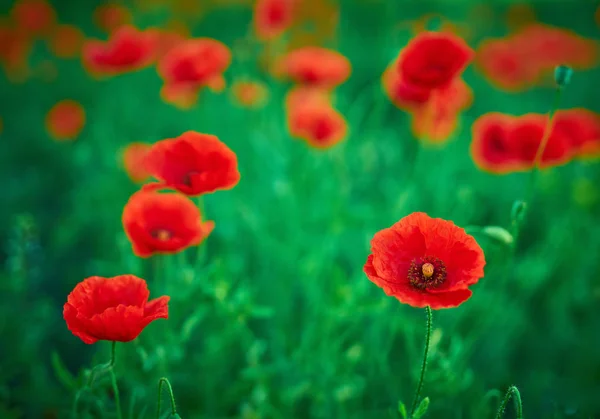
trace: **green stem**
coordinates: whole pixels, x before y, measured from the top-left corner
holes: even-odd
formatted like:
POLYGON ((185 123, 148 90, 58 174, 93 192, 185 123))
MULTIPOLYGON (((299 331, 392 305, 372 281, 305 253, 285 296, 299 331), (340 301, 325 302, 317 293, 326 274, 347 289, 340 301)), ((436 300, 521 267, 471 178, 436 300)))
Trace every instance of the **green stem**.
MULTIPOLYGON (((200 269, 202 266, 205 258, 206 252, 206 245, 205 240, 197 246, 197 253, 195 262, 196 266, 195 265, 196 269, 200 269)), ((196 198, 197 205, 200 211, 203 220, 207 219, 206 218, 205 213, 205 208, 202 196, 196 198)))
POLYGON ((548 114, 548 121, 547 121, 542 139, 537 149, 533 162, 533 167, 529 179, 526 195, 524 202, 529 204, 534 195, 535 185, 539 171, 539 167, 542 157, 550 138, 552 132, 555 113, 558 110, 562 94, 562 88, 558 86, 555 96, 553 104, 548 114))
POLYGON ((164 377, 159 379, 158 392, 158 396, 157 419, 160 419, 161 408, 162 394, 162 390, 163 384, 167 386, 167 390, 169 393, 171 408, 171 416, 175 416, 177 414, 175 400, 172 388, 170 383, 168 379, 164 377))
POLYGON ((420 377, 411 409, 410 414, 411 418, 414 413, 416 409, 419 402, 421 392, 423 385, 426 368, 429 349, 431 337, 432 327, 432 309, 428 306, 425 308, 427 316, 426 333, 426 338, 425 342, 423 359, 421 368, 420 377))
POLYGON ((522 401, 521 398, 520 393, 517 387, 513 385, 509 387, 500 405, 496 415, 496 419, 501 419, 504 413, 509 401, 512 395, 514 399, 516 412, 516 419, 522 419, 523 417, 522 401))

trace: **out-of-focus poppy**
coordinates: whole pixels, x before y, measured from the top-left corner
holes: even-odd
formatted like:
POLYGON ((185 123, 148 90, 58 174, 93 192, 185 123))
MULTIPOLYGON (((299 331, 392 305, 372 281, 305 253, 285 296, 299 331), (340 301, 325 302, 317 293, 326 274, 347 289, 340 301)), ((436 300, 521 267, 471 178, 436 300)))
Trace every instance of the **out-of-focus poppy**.
POLYGON ((160 96, 163 101, 176 107, 182 110, 188 110, 193 108, 197 103, 199 95, 199 89, 187 85, 165 84, 160 88, 160 96))
POLYGON ((484 274, 485 258, 482 250, 474 238, 450 221, 430 217, 424 213, 416 212, 405 217, 390 227, 377 232, 371 241, 371 252, 364 266, 364 271, 369 279, 383 290, 387 295, 395 297, 402 303, 417 307, 429 306, 433 309, 451 308, 456 307, 466 301, 473 294, 469 287, 477 283, 484 274))
POLYGON ((517 92, 522 91, 534 85, 539 80, 539 71, 536 65, 532 64, 533 62, 525 58, 518 48, 508 39, 489 39, 482 42, 478 47, 475 65, 483 74, 488 79, 491 84, 499 89, 509 92, 517 92))
POLYGON ((294 18, 294 9, 298 0, 257 0, 254 7, 253 22, 254 29, 258 39, 263 40, 268 40, 276 38, 283 34, 292 25, 294 18))
POLYGON ((350 76, 351 72, 351 65, 348 59, 337 51, 331 50, 326 48, 309 46, 297 49, 288 53, 280 59, 276 65, 276 73, 284 78, 288 78, 298 84, 330 89, 340 85, 346 81, 350 76))
POLYGON ((154 36, 156 44, 156 56, 160 58, 170 51, 170 50, 186 40, 187 36, 174 30, 165 28, 154 27, 146 29, 146 32, 150 33, 154 36))
POLYGON ((495 87, 508 91, 514 92, 521 91, 534 86, 543 80, 543 76, 551 74, 557 65, 567 65, 575 69, 586 70, 593 68, 597 64, 598 54, 598 47, 595 41, 584 38, 573 32, 568 30, 538 23, 523 26, 519 31, 508 37, 484 40, 478 47, 476 62, 476 66, 495 87))
POLYGON ((474 52, 465 42, 462 38, 447 32, 424 32, 414 37, 401 52, 398 59, 397 68, 403 80, 411 86, 424 90, 430 90, 443 88, 450 84, 454 78, 458 77, 474 57, 474 52))
POLYGON ((152 146, 146 157, 146 166, 149 172, 162 183, 190 196, 195 196, 233 188, 240 181, 240 174, 238 170, 236 154, 215 136, 191 131, 187 131, 178 137, 159 141, 152 146))
POLYGON ((45 125, 47 131, 51 137, 58 141, 67 141, 76 139, 84 127, 86 118, 84 109, 79 102, 69 99, 65 99, 55 104, 46 115, 45 125))
POLYGON ((600 114, 591 111, 583 108, 576 108, 574 109, 560 110, 555 115, 553 130, 565 136, 568 140, 574 155, 581 158, 595 158, 600 157, 600 114))
POLYGON ((10 81, 19 81, 29 75, 29 65, 28 61, 31 50, 32 44, 27 34, 15 27, 5 22, 0 22, 0 63, 3 67, 10 81))
POLYGON ((50 4, 44 0, 17 0, 11 10, 11 16, 18 28, 31 35, 44 35, 48 33, 56 23, 56 13, 50 4))
POLYGON ((266 102, 268 94, 267 88, 262 82, 247 80, 238 80, 231 85, 231 90, 233 98, 238 105, 247 108, 258 108, 264 105, 266 102))
POLYGON ((224 80, 222 73, 229 67, 231 60, 231 53, 227 46, 217 40, 209 38, 199 38, 188 40, 175 46, 159 60, 158 71, 164 82, 164 92, 160 94, 164 99, 183 96, 187 98, 196 97, 201 88, 208 87, 217 91, 224 88, 224 80))
POLYGON ((80 53, 84 40, 84 35, 80 29, 74 25, 64 24, 56 26, 47 40, 47 43, 50 50, 56 57, 63 58, 71 58, 75 57, 80 53))
POLYGON ((83 64, 90 74, 97 76, 113 75, 136 71, 146 67, 153 63, 156 56, 156 52, 157 40, 154 32, 140 31, 131 26, 122 26, 113 33, 110 39, 106 42, 95 40, 90 40, 86 41, 83 47, 83 64))
POLYGON ((85 279, 77 285, 69 295, 63 309, 63 316, 69 330, 87 344, 92 344, 100 340, 104 340, 116 342, 129 342, 138 337, 145 327, 155 320, 168 318, 168 308, 169 296, 163 296, 149 301, 149 292, 146 281, 133 275, 120 275, 109 278, 94 276, 85 279))
POLYGON ((100 29, 108 33, 110 33, 125 25, 132 23, 133 19, 130 11, 123 5, 115 3, 107 3, 99 6, 94 10, 93 17, 94 24, 100 29))
POLYGON ((401 74, 396 70, 397 60, 394 60, 387 68, 382 75, 381 80, 383 89, 386 95, 395 106, 406 111, 410 111, 420 107, 428 101, 431 95, 431 90, 419 88, 406 83, 402 78, 401 74))
MULTIPOLYGON (((489 113, 481 116, 472 126, 472 138, 471 151, 473 159, 477 166, 486 171, 499 174, 532 170, 538 151, 541 146, 547 128, 548 116, 546 115, 532 113, 519 116, 506 115, 497 113, 489 113)), ((565 164, 573 157, 574 151, 568 137, 564 131, 555 129, 553 125, 539 162, 540 167, 550 167, 565 164)))
POLYGON ((122 153, 122 158, 124 167, 127 174, 133 182, 140 183, 146 180, 151 176, 145 166, 145 159, 147 154, 151 147, 151 144, 137 142, 126 145, 122 153))
POLYGON ((179 193, 163 193, 152 187, 144 188, 132 195, 124 208, 122 219, 125 232, 132 245, 134 255, 141 257, 148 257, 154 254, 171 254, 180 252, 189 247, 198 245, 214 230, 214 221, 203 222, 199 208, 187 197, 179 193))
POLYGON ((304 140, 311 146, 315 148, 322 149, 330 148, 346 138, 348 131, 348 126, 345 119, 332 105, 330 101, 330 97, 328 93, 319 89, 302 87, 290 90, 286 98, 286 111, 288 128, 292 136, 304 140))

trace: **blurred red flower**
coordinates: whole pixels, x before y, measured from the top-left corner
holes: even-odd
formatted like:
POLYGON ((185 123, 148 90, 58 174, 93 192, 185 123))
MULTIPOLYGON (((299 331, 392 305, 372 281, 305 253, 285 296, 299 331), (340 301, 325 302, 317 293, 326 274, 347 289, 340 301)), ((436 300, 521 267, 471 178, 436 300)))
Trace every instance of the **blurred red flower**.
POLYGON ((348 126, 344 117, 332 105, 328 93, 320 89, 302 87, 291 90, 286 97, 286 111, 288 128, 292 136, 306 141, 310 146, 320 149, 330 148, 346 138, 348 131, 348 126))
POLYGON ((178 103, 181 98, 185 104, 189 104, 190 100, 195 103, 199 91, 205 86, 219 92, 225 87, 225 81, 222 73, 229 67, 231 60, 231 53, 228 47, 219 41, 209 38, 197 38, 187 40, 172 47, 160 60, 158 66, 158 71, 165 84, 160 94, 164 100, 170 103, 178 103))
POLYGON ((44 35, 48 33, 56 23, 56 13, 52 6, 45 0, 17 0, 11 10, 11 16, 18 28, 28 34, 35 35, 44 35))
POLYGON ((237 80, 231 87, 231 92, 236 103, 245 108, 259 108, 265 104, 268 96, 268 91, 266 85, 259 81, 243 80, 237 80))
POLYGON ((554 123, 554 130, 559 132, 567 138, 575 156, 586 159, 600 157, 600 114, 583 108, 577 108, 573 109, 561 110, 556 113, 554 123))
POLYGON ((100 340, 127 342, 135 339, 149 323, 160 318, 168 319, 168 302, 170 297, 164 296, 148 301, 149 293, 146 281, 133 275, 122 275, 110 278, 96 276, 90 277, 79 283, 69 295, 63 310, 63 316, 69 330, 87 344, 92 344, 100 340))
POLYGON ((46 115, 45 124, 47 131, 52 138, 58 141, 64 141, 73 140, 79 135, 85 124, 85 112, 82 106, 79 102, 69 99, 65 99, 55 104, 46 115))
POLYGON ((195 196, 233 188, 239 182, 240 176, 237 165, 237 155, 215 136, 191 131, 187 131, 178 137, 159 141, 153 145, 146 157, 146 166, 149 172, 163 184, 178 190, 186 195, 195 196))
MULTIPOLYGON (((487 113, 478 118, 472 126, 472 132, 471 155, 476 165, 481 169, 492 173, 501 174, 522 171, 527 171, 533 168, 535 158, 542 141, 545 132, 548 119, 548 115, 530 113, 525 115, 515 116, 496 113, 487 113)), ((575 150, 564 130, 557 129, 555 125, 549 135, 548 141, 541 156, 540 167, 550 167, 565 164, 573 157, 575 150)))
POLYGON ((417 307, 429 306, 433 309, 451 308, 459 305, 468 299, 472 294, 469 286, 474 285, 484 274, 485 257, 482 250, 474 238, 451 222, 437 218, 431 218, 426 213, 416 212, 403 218, 392 226, 376 233, 371 242, 371 252, 363 268, 367 277, 387 294, 396 298, 402 303, 417 307))
POLYGON ((13 81, 17 78, 24 79, 28 74, 29 67, 28 60, 32 47, 32 43, 27 34, 12 25, 0 22, 0 63, 3 67, 8 77, 13 81))
POLYGON ((132 244, 134 255, 141 257, 148 257, 154 254, 170 254, 177 253, 189 247, 199 245, 212 231, 214 227, 214 221, 203 222, 200 211, 190 199, 180 193, 162 193, 150 187, 137 192, 132 195, 123 210, 122 221, 126 235, 132 244))
POLYGON ((467 45, 463 39, 451 33, 445 32, 423 32, 412 39, 401 52, 398 59, 397 68, 404 82, 414 88, 425 90, 432 90, 447 87, 454 78, 458 77, 474 57, 474 51, 467 45))
POLYGON ((476 66, 492 85, 505 91, 512 92, 519 92, 537 85, 553 72, 554 68, 559 65, 566 65, 579 70, 587 70, 596 66, 598 57, 598 45, 596 41, 584 38, 569 30, 538 23, 532 23, 521 28, 509 37, 486 39, 477 48, 476 66))
POLYGON ((151 148, 151 144, 136 142, 127 145, 123 151, 122 157, 125 170, 130 179, 134 182, 139 183, 148 179, 151 175, 146 168, 145 160, 148 152, 151 148))
POLYGON ((84 66, 90 74, 96 76, 113 75, 140 70, 152 64, 156 57, 157 47, 157 39, 155 33, 150 31, 140 31, 131 26, 122 26, 113 33, 108 41, 89 40, 84 43, 82 59, 84 66))
POLYGON ((257 0, 254 7, 254 12, 253 19, 254 29, 258 39, 263 40, 270 40, 278 37, 291 27, 294 19, 294 9, 298 0, 257 0))
POLYGON ((290 79, 294 82, 303 85, 328 89, 333 88, 342 84, 350 77, 351 71, 351 63, 346 57, 336 51, 325 48, 312 46, 308 46, 299 48, 288 53, 279 59, 276 65, 276 70, 277 75, 290 79))

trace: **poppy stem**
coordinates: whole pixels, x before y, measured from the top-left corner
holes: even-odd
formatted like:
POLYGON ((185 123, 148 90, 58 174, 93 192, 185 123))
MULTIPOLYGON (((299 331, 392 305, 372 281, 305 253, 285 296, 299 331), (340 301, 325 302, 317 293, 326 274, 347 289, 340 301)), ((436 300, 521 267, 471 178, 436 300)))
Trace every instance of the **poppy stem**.
POLYGON ((559 108, 561 98, 563 90, 561 86, 557 87, 553 104, 548 114, 548 121, 547 121, 542 139, 537 149, 533 162, 533 167, 529 179, 525 201, 528 205, 533 198, 534 194, 535 185, 537 178, 542 157, 550 138, 552 132, 555 113, 559 108))
POLYGON ((159 378, 158 389, 158 396, 157 419, 160 419, 162 395, 162 390, 163 384, 167 386, 167 390, 169 393, 171 408, 171 416, 175 416, 177 414, 175 400, 173 391, 171 385, 169 381, 166 377, 159 378))
MULTIPOLYGON (((206 243, 202 241, 197 247, 197 254, 195 262, 196 264, 196 269, 201 269, 206 253, 206 243)), ((204 202, 202 196, 196 198, 197 205, 200 211, 203 221, 205 218, 205 209, 204 202)))
POLYGON ((520 393, 517 387, 513 385, 509 387, 500 405, 496 415, 496 419, 501 419, 504 413, 509 401, 512 395, 514 399, 516 411, 516 419, 522 419, 523 417, 522 401, 521 398, 520 393))
POLYGON ((432 311, 429 305, 425 309, 427 314, 426 333, 426 338, 425 342, 423 359, 421 368, 420 377, 411 409, 410 414, 411 418, 414 413, 418 405, 423 384, 425 374, 430 343, 431 338, 432 324, 432 311))
POLYGON ((116 341, 113 341, 112 344, 111 359, 109 365, 109 370, 111 377, 111 383, 114 395, 115 402, 117 413, 117 418, 122 419, 122 412, 121 407, 119 390, 117 384, 116 376, 114 371, 114 367, 116 358, 116 341))

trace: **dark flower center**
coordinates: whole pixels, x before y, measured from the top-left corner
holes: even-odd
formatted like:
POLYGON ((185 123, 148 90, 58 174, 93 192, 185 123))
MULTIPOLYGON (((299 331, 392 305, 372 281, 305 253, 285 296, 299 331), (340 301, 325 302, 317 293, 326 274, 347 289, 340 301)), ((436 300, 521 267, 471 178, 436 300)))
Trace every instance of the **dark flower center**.
POLYGON ((189 187, 192 187, 192 176, 202 173, 198 171, 190 171, 183 176, 182 183, 183 184, 189 187))
POLYGON ((168 230, 164 229, 156 229, 152 231, 151 232, 151 236, 156 239, 160 241, 167 241, 172 238, 173 234, 168 230))
POLYGON ((421 290, 425 290, 431 288, 436 288, 444 283, 447 275, 444 263, 438 258, 430 256, 425 256, 425 257, 413 259, 408 271, 408 278, 411 285, 415 288, 421 290))

